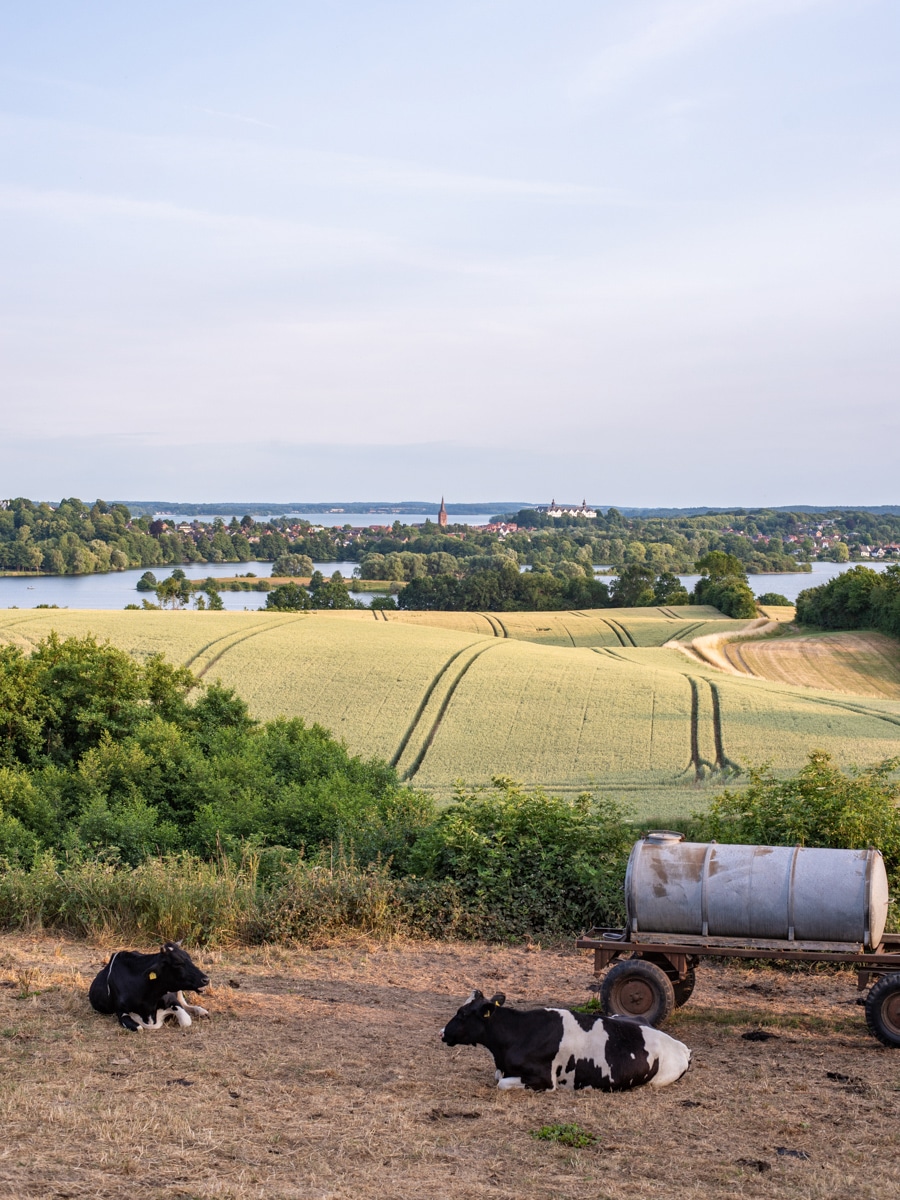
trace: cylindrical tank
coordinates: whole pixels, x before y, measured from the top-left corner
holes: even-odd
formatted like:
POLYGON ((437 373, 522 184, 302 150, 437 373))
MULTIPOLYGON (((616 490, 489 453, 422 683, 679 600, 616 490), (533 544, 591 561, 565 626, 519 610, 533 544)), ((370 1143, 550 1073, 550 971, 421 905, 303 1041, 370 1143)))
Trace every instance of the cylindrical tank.
POLYGON ((889 885, 880 851, 738 845, 684 842, 678 835, 663 831, 636 842, 628 863, 625 888, 629 931, 631 935, 652 933, 714 938, 745 938, 753 941, 824 942, 852 943, 874 949, 882 940, 887 914, 889 885))

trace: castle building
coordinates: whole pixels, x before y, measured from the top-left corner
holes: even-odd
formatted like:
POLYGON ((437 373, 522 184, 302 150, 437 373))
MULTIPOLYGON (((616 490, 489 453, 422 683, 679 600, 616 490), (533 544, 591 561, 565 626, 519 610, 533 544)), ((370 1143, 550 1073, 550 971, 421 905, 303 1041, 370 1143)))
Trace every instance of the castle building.
POLYGON ((589 518, 596 518, 597 514, 596 510, 587 506, 585 499, 580 506, 567 504, 558 504, 553 498, 549 506, 538 506, 536 511, 547 514, 552 517, 571 516, 589 518))

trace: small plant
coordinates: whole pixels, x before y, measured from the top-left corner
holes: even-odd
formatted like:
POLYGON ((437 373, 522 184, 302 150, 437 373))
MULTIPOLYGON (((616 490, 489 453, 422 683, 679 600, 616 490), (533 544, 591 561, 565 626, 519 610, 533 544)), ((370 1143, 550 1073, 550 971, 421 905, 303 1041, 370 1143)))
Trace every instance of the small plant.
POLYGON ((551 1142, 571 1148, 584 1148, 597 1143, 599 1139, 593 1134, 574 1123, 544 1125, 539 1129, 530 1132, 533 1139, 551 1142))
POLYGON ((572 1006, 571 1011, 580 1013, 595 1014, 601 1014, 603 1010, 601 1002, 598 996, 593 996, 587 1001, 580 1005, 572 1006))

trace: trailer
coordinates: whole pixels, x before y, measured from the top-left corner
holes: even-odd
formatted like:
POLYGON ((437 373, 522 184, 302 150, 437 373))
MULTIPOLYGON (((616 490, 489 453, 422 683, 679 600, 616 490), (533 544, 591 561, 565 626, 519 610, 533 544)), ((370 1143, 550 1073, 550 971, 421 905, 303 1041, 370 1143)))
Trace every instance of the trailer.
POLYGON ((688 1001, 694 989, 698 964, 708 958, 740 958, 779 962, 832 963, 856 968, 858 993, 864 993, 865 1019, 870 1032, 885 1046, 900 1049, 900 934, 885 934, 888 903, 887 876, 878 850, 857 851, 685 842, 682 834, 655 830, 636 843, 629 859, 625 888, 627 921, 624 928, 593 928, 579 938, 576 947, 594 951, 594 974, 603 977, 599 995, 604 1013, 637 1017, 657 1026, 688 1001))

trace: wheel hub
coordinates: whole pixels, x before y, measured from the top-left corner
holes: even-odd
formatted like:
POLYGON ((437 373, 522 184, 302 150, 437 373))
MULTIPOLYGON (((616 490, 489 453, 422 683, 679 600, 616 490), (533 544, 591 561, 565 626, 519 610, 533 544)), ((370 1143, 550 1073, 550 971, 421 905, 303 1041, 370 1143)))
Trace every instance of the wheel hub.
POLYGON ((616 998, 617 1006, 627 1014, 638 1016, 644 1014, 652 1008, 655 1000, 655 995, 651 987, 642 980, 630 980, 623 983, 617 991, 616 998))
POLYGON ((884 1001, 881 1008, 881 1013, 882 1021, 896 1034, 900 1037, 900 993, 896 992, 887 996, 884 1001))

